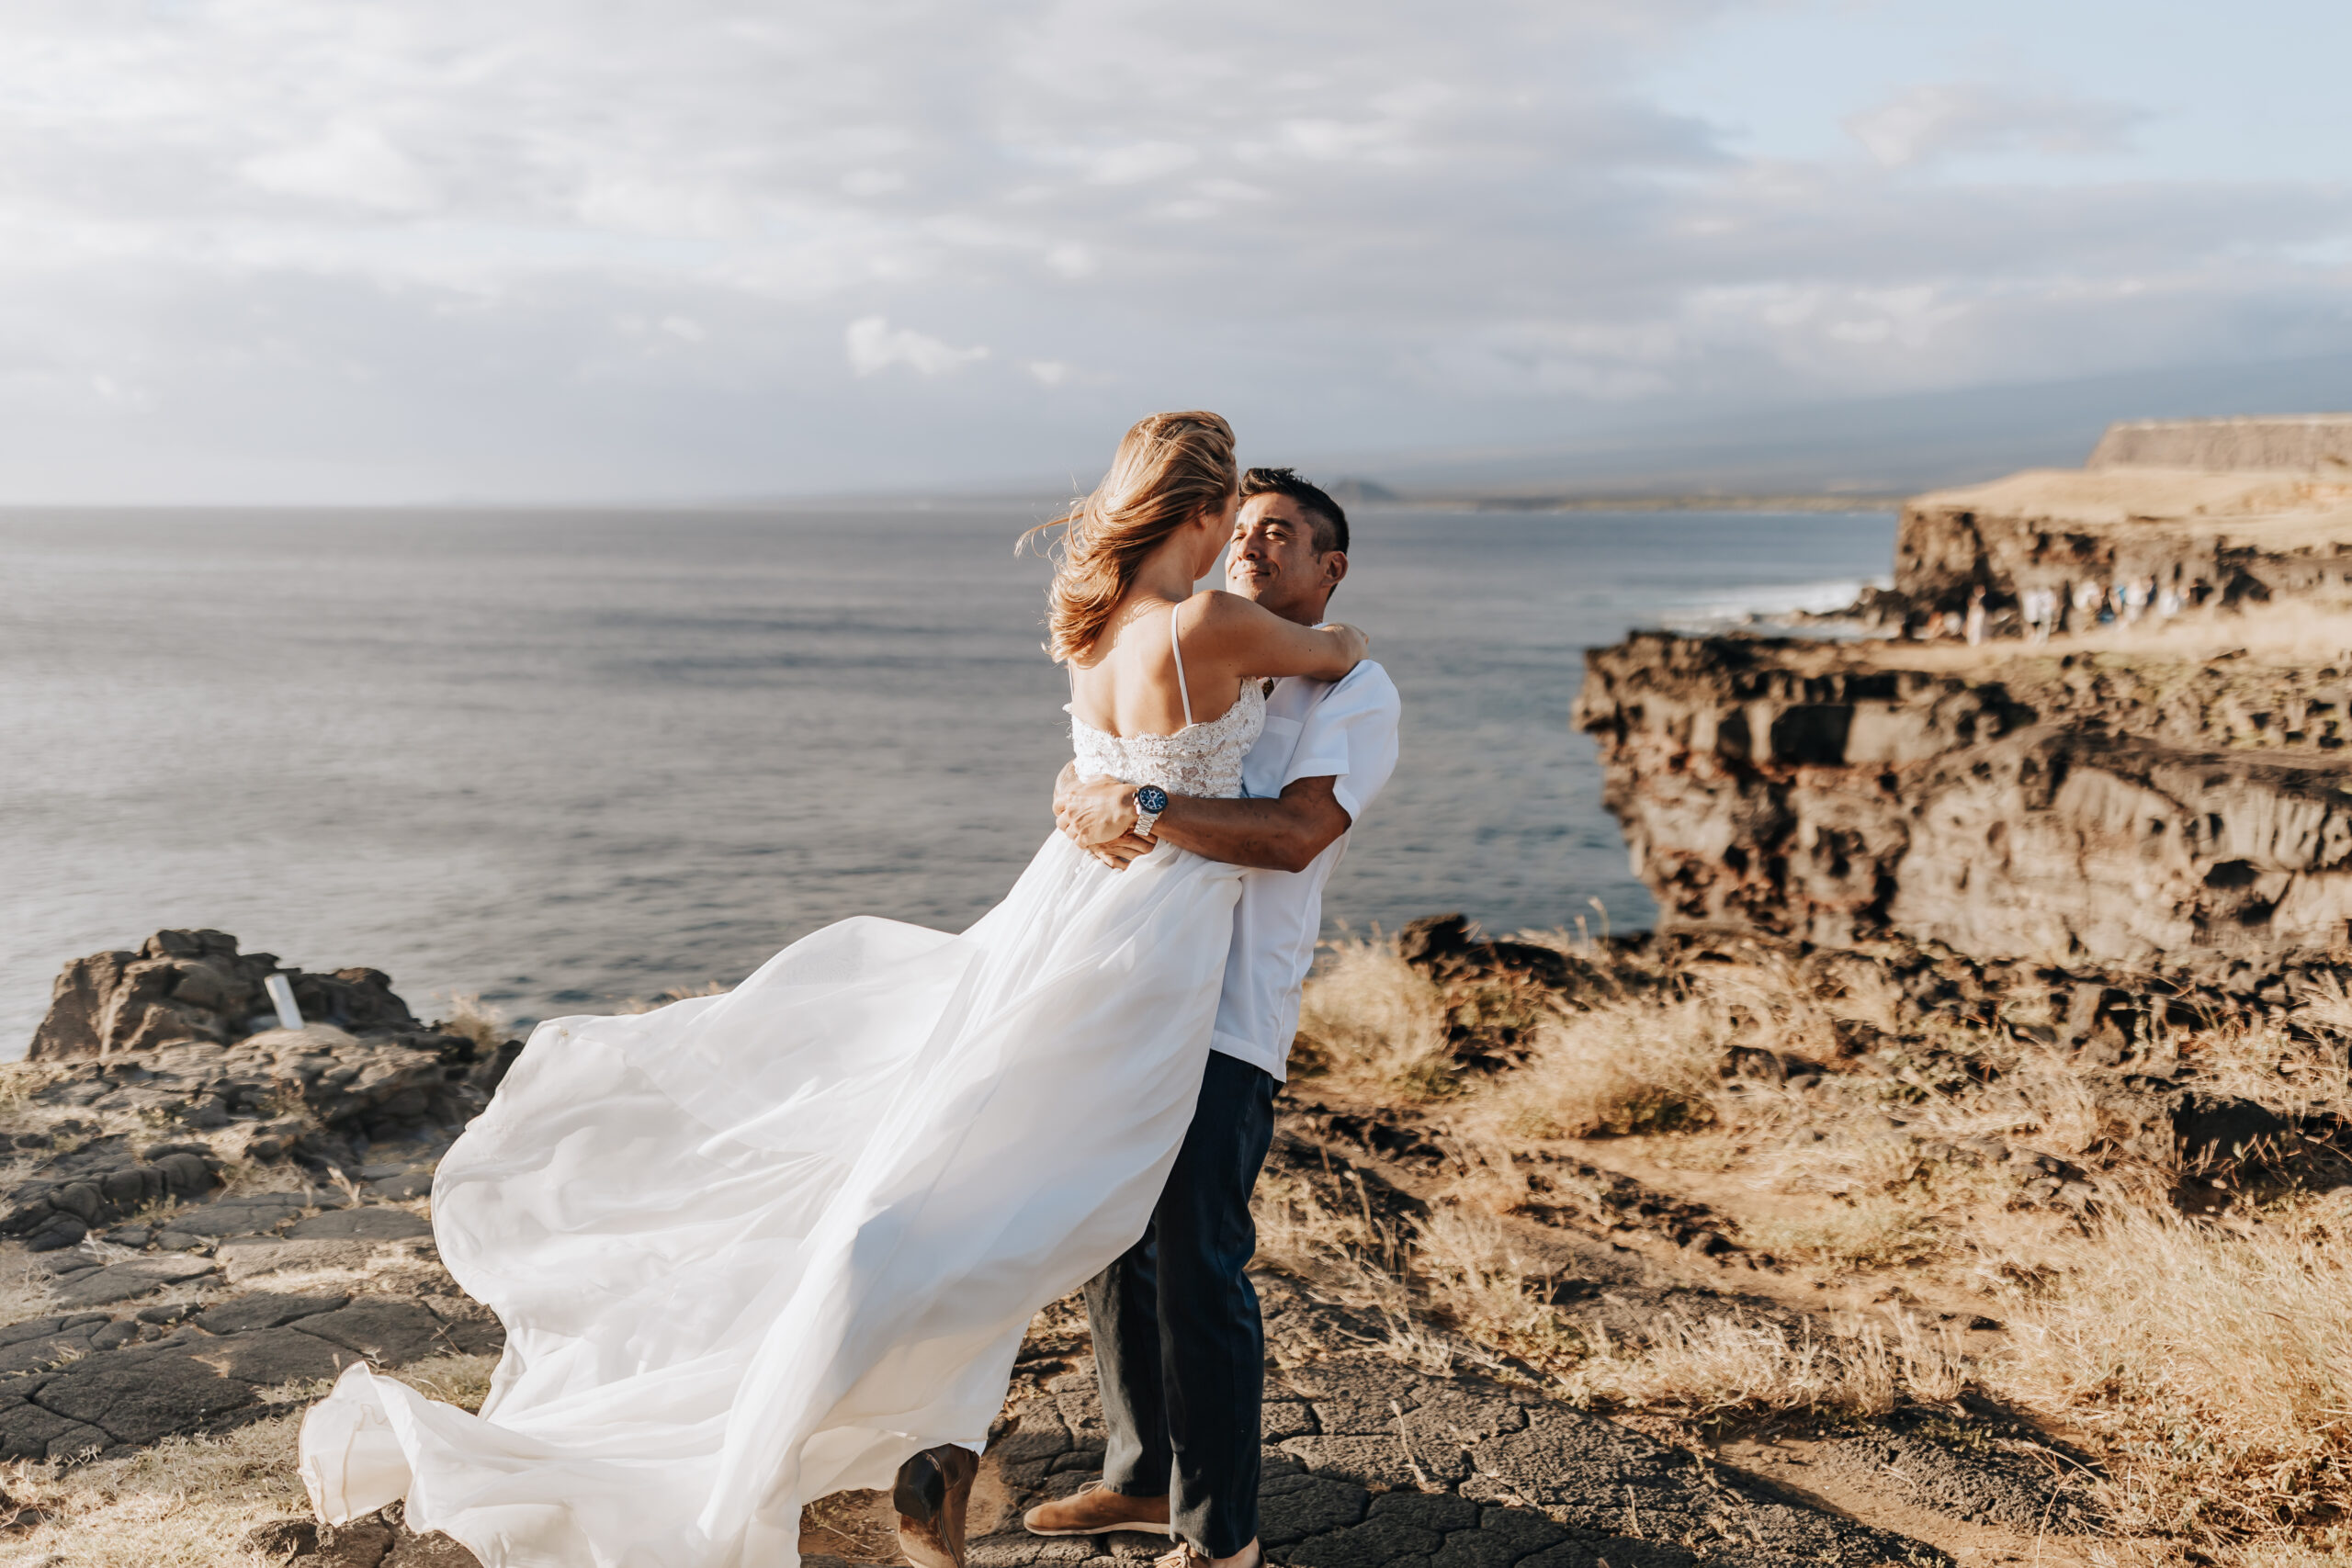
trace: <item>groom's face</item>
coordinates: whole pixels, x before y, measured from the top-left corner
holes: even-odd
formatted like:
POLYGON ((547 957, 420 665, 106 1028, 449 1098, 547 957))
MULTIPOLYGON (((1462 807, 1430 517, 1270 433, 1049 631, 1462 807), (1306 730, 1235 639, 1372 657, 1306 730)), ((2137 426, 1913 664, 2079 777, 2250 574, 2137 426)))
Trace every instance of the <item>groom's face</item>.
POLYGON ((1343 552, 1317 550, 1323 533, 1314 517, 1288 496, 1269 493, 1251 497, 1241 505, 1227 553, 1226 576, 1227 589, 1287 619, 1308 625, 1322 620, 1329 594, 1346 572, 1347 558, 1343 552))

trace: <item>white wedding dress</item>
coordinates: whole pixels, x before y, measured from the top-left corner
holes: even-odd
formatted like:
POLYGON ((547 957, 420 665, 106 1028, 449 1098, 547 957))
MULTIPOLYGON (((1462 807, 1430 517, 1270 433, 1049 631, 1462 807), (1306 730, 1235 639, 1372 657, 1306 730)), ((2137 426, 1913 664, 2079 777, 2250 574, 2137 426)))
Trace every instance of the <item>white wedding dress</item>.
MULTIPOLYGON (((1165 845, 1115 874, 1053 835, 1003 901, 961 935, 862 917, 797 941, 727 995, 685 999, 645 1015, 556 1019, 539 1025, 497 1095, 442 1161, 432 1197, 435 1236, 447 1269, 504 1323, 507 1345, 479 1416, 354 1365, 302 1424, 300 1471, 320 1517, 341 1523, 402 1497, 413 1529, 447 1531, 492 1568, 794 1568, 802 1504, 840 1488, 888 1488, 903 1459, 940 1442, 980 1445, 1001 1404, 1022 1334, 1035 1311, 1099 1271, 1141 1235, 1193 1112, 1216 1006, 1240 872, 1165 845)), ((1254 681, 1227 715, 1167 737, 1113 738, 1072 719, 1080 770, 1192 795, 1235 795, 1264 710, 1254 681)))

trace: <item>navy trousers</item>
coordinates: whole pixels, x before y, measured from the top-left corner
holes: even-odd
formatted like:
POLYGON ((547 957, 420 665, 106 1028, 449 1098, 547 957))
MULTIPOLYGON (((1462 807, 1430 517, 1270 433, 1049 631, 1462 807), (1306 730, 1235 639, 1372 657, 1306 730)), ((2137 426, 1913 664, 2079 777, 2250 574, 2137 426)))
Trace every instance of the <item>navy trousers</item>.
POLYGON ((1262 1070, 1219 1053, 1210 1053, 1193 1118, 1144 1237, 1085 1287, 1101 1393, 1109 1434, 1104 1479, 1110 1489, 1133 1496, 1169 1495, 1172 1533, 1212 1558, 1234 1555, 1257 1536, 1264 1348, 1259 1301, 1245 1271, 1256 1247, 1250 1198, 1270 1145, 1275 1080, 1262 1070))

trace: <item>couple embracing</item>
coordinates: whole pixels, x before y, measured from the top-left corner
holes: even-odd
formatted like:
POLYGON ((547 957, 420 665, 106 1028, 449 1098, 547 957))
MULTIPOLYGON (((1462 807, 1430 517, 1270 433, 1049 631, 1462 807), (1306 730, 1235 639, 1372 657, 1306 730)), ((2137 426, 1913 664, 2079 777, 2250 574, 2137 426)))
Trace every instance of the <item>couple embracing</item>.
POLYGON ((1057 827, 1004 900, 960 935, 863 917, 812 932, 728 992, 636 1015, 543 1022, 493 1100, 441 1163, 432 1203, 439 1251, 458 1283, 501 1316, 507 1345, 479 1416, 354 1366, 303 1424, 301 1471, 321 1516, 338 1523, 401 1498, 413 1529, 446 1530, 493 1568, 767 1568, 795 1562, 801 1506, 839 1489, 891 1487, 908 1554, 924 1568, 962 1568, 964 1503, 1026 1325, 1039 1307, 1084 1283, 1111 1440, 1102 1482, 1029 1513, 1038 1533, 1170 1532, 1191 1568, 1254 1568, 1262 1356, 1249 1209, 1331 868, 1396 758, 1397 696, 1358 630, 1322 619, 1348 564, 1344 513, 1287 469, 1235 471, 1233 432, 1214 413, 1150 415, 1129 430, 1102 484, 1058 522, 1047 649, 1070 672, 1073 759, 1054 791, 1057 827), (1193 592, 1225 552, 1227 592, 1193 592))

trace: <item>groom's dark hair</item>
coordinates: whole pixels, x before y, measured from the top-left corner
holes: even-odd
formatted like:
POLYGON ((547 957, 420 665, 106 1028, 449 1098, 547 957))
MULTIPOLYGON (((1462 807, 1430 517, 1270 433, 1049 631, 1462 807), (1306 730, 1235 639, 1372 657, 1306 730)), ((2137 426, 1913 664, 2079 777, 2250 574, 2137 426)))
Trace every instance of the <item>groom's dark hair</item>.
POLYGON ((1277 494, 1289 498, 1317 522, 1316 545, 1317 554, 1327 554, 1334 550, 1344 552, 1349 548, 1349 525, 1343 509, 1324 490, 1298 476, 1294 468, 1260 467, 1247 469, 1241 479, 1239 493, 1244 500, 1261 494, 1277 494))

